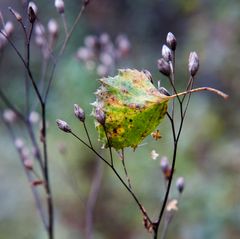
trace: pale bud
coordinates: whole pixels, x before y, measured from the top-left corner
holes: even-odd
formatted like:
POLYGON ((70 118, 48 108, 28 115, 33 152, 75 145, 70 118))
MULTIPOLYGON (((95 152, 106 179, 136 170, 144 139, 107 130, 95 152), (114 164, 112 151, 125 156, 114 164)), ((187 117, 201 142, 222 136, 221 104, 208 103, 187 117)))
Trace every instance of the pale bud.
POLYGON ((45 29, 43 25, 39 23, 38 22, 35 26, 35 34, 38 35, 44 35, 45 33, 45 29))
POLYGON ((170 31, 167 35, 166 41, 169 47, 174 51, 176 50, 177 42, 175 37, 170 31))
POLYGON ((129 51, 131 47, 131 45, 128 39, 125 35, 119 35, 116 40, 116 44, 119 52, 120 54, 120 56, 122 56, 126 55, 129 51))
POLYGON ((112 56, 110 54, 106 53, 102 53, 99 58, 100 58, 100 60, 104 65, 108 66, 112 65, 113 61, 112 56))
POLYGON ((162 56, 167 62, 172 61, 172 53, 170 49, 165 45, 163 45, 162 50, 162 56))
POLYGON ((77 118, 82 122, 86 121, 85 120, 85 115, 84 111, 79 105, 75 104, 74 105, 74 113, 77 118))
POLYGON ((85 47, 86 46, 89 48, 94 48, 96 46, 97 42, 97 38, 95 36, 89 35, 90 36, 86 36, 84 40, 85 47))
POLYGON ((198 56, 196 52, 191 52, 189 56, 189 65, 188 63, 189 68, 189 72, 192 77, 194 77, 196 74, 199 68, 199 60, 198 56))
POLYGON ((68 122, 62 121, 64 120, 57 119, 56 122, 59 129, 67 133, 70 133, 71 132, 71 128, 70 127, 67 123, 68 122))
POLYGON ((36 19, 37 11, 38 9, 35 3, 33 2, 29 2, 28 7, 28 15, 30 23, 34 23, 36 19))
POLYGON ((8 23, 7 21, 4 27, 4 30, 7 36, 9 37, 12 33, 14 29, 14 26, 12 22, 8 21, 8 23))
POLYGON ((14 15, 17 20, 18 21, 22 21, 22 16, 16 11, 10 7, 9 8, 10 12, 14 15))
POLYGON ((29 121, 32 123, 37 123, 39 120, 39 116, 38 112, 32 111, 29 116, 29 121))
POLYGON ((16 120, 17 116, 15 112, 14 111, 10 109, 6 109, 5 111, 4 109, 3 115, 3 119, 8 123, 12 123, 16 120))
POLYGON ((96 70, 98 75, 101 77, 103 77, 107 75, 108 73, 108 67, 102 64, 98 65, 96 70))
POLYGON ((31 170, 33 169, 33 161, 30 159, 25 159, 23 162, 24 165, 26 169, 31 170))
POLYGON ((168 76, 170 76, 171 70, 170 66, 168 62, 162 58, 160 58, 157 63, 157 66, 160 72, 165 75, 168 76))
POLYGON ((17 138, 14 143, 16 148, 19 150, 22 150, 24 146, 24 143, 22 139, 21 138, 17 138))
POLYGON ((108 34, 106 33, 104 33, 100 35, 99 40, 100 44, 105 45, 109 43, 110 42, 110 38, 108 34))
POLYGON ((59 29, 57 21, 55 19, 51 19, 50 21, 49 19, 48 26, 48 30, 50 34, 54 37, 56 37, 58 33, 59 29))
POLYGON ((169 168, 169 162, 167 157, 165 156, 163 156, 160 161, 160 165, 163 172, 166 172, 169 168))
POLYGON ((65 6, 64 5, 64 1, 62 0, 55 0, 55 6, 57 10, 60 14, 64 13, 65 6))
POLYGON ((79 60, 86 61, 87 61, 93 58, 94 56, 93 52, 91 51, 92 50, 86 47, 82 47, 78 49, 76 56, 79 60))
POLYGON ((180 194, 181 193, 182 193, 185 187, 185 181, 183 177, 179 177, 176 182, 176 186, 180 194))

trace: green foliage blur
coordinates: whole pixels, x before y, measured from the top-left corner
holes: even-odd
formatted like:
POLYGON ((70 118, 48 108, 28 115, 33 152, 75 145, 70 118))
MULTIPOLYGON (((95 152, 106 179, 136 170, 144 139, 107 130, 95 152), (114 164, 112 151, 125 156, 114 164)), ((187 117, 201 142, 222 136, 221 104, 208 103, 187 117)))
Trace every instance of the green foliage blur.
MULTIPOLYGON (((98 150, 108 157, 108 151, 101 150, 94 127, 90 103, 94 101, 94 93, 98 86, 96 71, 89 70, 76 59, 76 51, 82 45, 86 36, 90 34, 97 35, 106 32, 114 39, 119 33, 127 34, 131 43, 131 50, 128 57, 119 62, 116 68, 126 68, 147 69, 151 72, 155 83, 160 79, 163 86, 169 88, 168 80, 157 71, 157 61, 161 56, 161 48, 168 32, 173 32, 177 38, 176 73, 177 86, 180 92, 187 80, 188 58, 190 51, 196 51, 200 59, 200 67, 195 86, 210 86, 222 90, 230 96, 227 101, 205 92, 192 95, 179 146, 175 177, 184 176, 186 183, 186 187, 179 201, 179 209, 170 225, 167 238, 190 239, 212 238, 211 239, 239 238, 240 234, 240 118, 239 104, 240 100, 239 70, 240 32, 239 24, 240 18, 240 1, 214 0, 210 1, 196 0, 155 0, 149 1, 139 0, 131 1, 91 0, 57 66, 47 108, 50 175, 55 207, 55 230, 57 239, 74 238, 85 238, 85 209, 91 185, 99 159, 72 137, 59 131, 54 121, 58 118, 66 120, 77 133, 86 139, 82 125, 73 115, 73 104, 77 103, 85 110, 90 134, 98 150)), ((35 208, 31 192, 17 154, 4 125, 0 121, 0 239, 42 239, 47 238, 35 208)), ((100 189, 94 211, 93 239, 143 239, 152 237, 143 227, 141 214, 130 196, 110 170, 103 164, 103 176, 100 183, 100 189)), ((165 189, 164 181, 160 169, 159 158, 153 161, 150 156, 152 149, 162 156, 167 155, 171 160, 172 152, 171 127, 166 118, 159 127, 162 137, 157 143, 149 136, 134 154, 131 148, 126 151, 126 161, 134 190, 149 213, 157 219, 165 189)), ((23 109, 24 99, 24 68, 14 52, 8 44, 0 58, 0 87, 19 108, 23 109)), ((58 49, 63 38, 64 32, 61 18, 54 7, 54 1, 35 1, 38 6, 38 17, 45 25, 51 17, 57 20, 62 29, 55 49, 58 49)), ((23 36, 17 23, 7 9, 9 5, 22 12, 21 1, 13 1, 1 0, 0 9, 5 19, 13 21, 15 29, 12 38, 18 48, 23 49, 23 36)), ((65 1, 65 16, 70 27, 81 6, 80 0, 65 1)), ((35 74, 39 77, 41 62, 39 51, 33 42, 32 49, 31 64, 35 74)), ((25 133, 21 126, 16 123, 17 133, 24 137, 25 133)), ((176 197, 175 179, 170 198, 176 197)), ((4 104, 0 101, 0 108, 4 109, 4 104)), ((40 126, 36 125, 36 133, 40 126)))

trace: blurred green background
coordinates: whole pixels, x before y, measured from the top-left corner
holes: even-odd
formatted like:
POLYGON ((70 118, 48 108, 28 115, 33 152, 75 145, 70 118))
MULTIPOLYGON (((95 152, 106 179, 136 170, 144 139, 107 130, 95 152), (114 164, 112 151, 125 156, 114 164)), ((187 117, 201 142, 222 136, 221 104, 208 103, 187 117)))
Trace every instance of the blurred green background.
MULTIPOLYGON (((87 117, 87 124, 95 145, 100 149, 92 117, 90 117, 91 107, 89 103, 94 101, 94 92, 98 86, 96 72, 87 70, 75 57, 77 49, 83 45, 84 39, 89 34, 98 35, 106 31, 113 40, 120 33, 127 34, 131 43, 131 50, 128 57, 118 63, 116 68, 126 68, 147 69, 152 73, 155 84, 160 78, 163 86, 169 88, 167 80, 158 73, 156 62, 161 56, 161 48, 169 31, 174 33, 178 42, 176 57, 177 72, 176 77, 178 89, 183 89, 187 78, 188 53, 196 50, 200 59, 200 69, 195 86, 210 86, 224 91, 231 96, 227 101, 208 93, 200 93, 192 96, 179 146, 175 177, 184 176, 186 181, 186 188, 179 203, 179 210, 169 227, 168 238, 189 239, 209 238, 213 239, 240 238, 240 130, 239 63, 240 41, 240 0, 190 0, 154 0, 150 1, 142 0, 129 1, 93 0, 86 10, 57 66, 47 108, 48 124, 50 174, 55 206, 55 230, 57 239, 72 238, 85 238, 85 209, 92 179, 95 173, 97 158, 72 137, 59 131, 54 123, 57 118, 65 119, 77 133, 85 138, 84 130, 73 114, 73 104, 77 103, 85 109, 87 117), (66 148, 64 154, 59 152, 59 147, 66 148)), ((19 238, 17 239, 47 238, 34 206, 33 199, 25 175, 4 124, 0 123, 0 239, 19 238)), ((103 175, 94 213, 94 239, 118 239, 151 238, 142 225, 141 215, 135 203, 110 170, 102 164, 103 175)), ((133 152, 128 148, 126 153, 127 163, 134 190, 152 217, 157 217, 164 192, 164 184, 158 160, 153 161, 149 155, 154 148, 161 155, 171 156, 172 148, 170 124, 166 121, 159 127, 163 137, 157 144, 149 137, 145 140, 146 144, 133 152)), ((24 108, 24 69, 12 49, 8 44, 1 54, 0 87, 19 108, 24 108)), ((63 39, 63 28, 61 19, 54 7, 54 1, 35 1, 38 6, 38 18, 45 24, 52 18, 58 20, 61 31, 56 50, 63 39)), ((23 37, 17 24, 7 8, 11 6, 22 13, 21 1, 11 1, 1 0, 0 8, 5 20, 13 20, 15 28, 12 38, 18 48, 23 50, 23 37)), ((65 16, 70 27, 82 4, 78 0, 65 1, 65 16)), ((39 78, 41 59, 38 48, 32 43, 32 66, 35 76, 39 78)), ((15 129, 18 135, 25 138, 25 132, 20 123, 16 123, 15 129)), ((174 183, 171 196, 177 195, 174 183)), ((0 102, 1 110, 6 106, 0 102)), ((40 129, 37 123, 36 132, 40 129)))

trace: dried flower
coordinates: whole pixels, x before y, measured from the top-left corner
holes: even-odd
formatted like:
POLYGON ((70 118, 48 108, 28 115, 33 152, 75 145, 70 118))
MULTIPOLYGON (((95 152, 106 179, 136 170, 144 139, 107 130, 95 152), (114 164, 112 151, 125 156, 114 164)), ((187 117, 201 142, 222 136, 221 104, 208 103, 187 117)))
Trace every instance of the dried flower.
POLYGON ((191 52, 189 56, 189 65, 188 63, 189 68, 189 72, 192 77, 194 77, 196 74, 199 68, 199 60, 198 56, 196 52, 191 52))
POLYGON ((59 129, 67 133, 70 133, 71 132, 71 128, 70 127, 67 123, 68 122, 62 121, 64 120, 57 119, 56 122, 59 129))
POLYGON ((168 212, 177 211, 178 210, 178 206, 177 208, 178 201, 175 199, 173 199, 170 201, 169 202, 167 205, 166 209, 168 212))
POLYGON ((65 6, 64 5, 64 1, 62 0, 55 0, 55 6, 57 10, 60 14, 63 14, 64 12, 65 6))
POLYGON ((154 160, 156 160, 159 156, 158 152, 157 154, 155 150, 152 150, 151 153, 151 158, 154 160))
POLYGON ((163 45, 162 50, 162 56, 167 62, 172 61, 172 53, 170 49, 165 45, 163 45))
POLYGON ((151 135, 153 138, 154 139, 157 141, 158 140, 162 138, 161 134, 159 130, 157 130, 153 132, 152 131, 151 135))
POLYGON ((41 185, 45 184, 44 183, 44 181, 40 179, 39 180, 35 180, 31 182, 31 184, 33 187, 41 185))
POLYGON ((170 31, 167 35, 166 41, 168 45, 171 49, 171 50, 175 51, 176 50, 177 42, 175 37, 170 31))
POLYGON ((85 120, 85 115, 84 111, 79 105, 75 104, 74 105, 74 113, 77 118, 82 122, 86 121, 85 120))
POLYGON ((170 76, 171 70, 170 66, 168 62, 162 58, 160 58, 157 63, 158 68, 161 73, 167 76, 170 76))
POLYGON ((185 187, 185 181, 183 177, 179 177, 176 182, 176 186, 180 194, 181 193, 182 193, 185 187))

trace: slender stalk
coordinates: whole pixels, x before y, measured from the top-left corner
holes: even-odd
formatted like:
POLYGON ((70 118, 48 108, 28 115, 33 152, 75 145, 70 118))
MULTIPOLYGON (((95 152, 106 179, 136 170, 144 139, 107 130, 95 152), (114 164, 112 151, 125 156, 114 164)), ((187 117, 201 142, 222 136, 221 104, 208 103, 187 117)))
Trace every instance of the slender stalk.
POLYGON ((92 239, 93 237, 92 232, 93 234, 93 211, 96 204, 98 193, 100 189, 102 176, 103 176, 103 168, 100 160, 98 160, 96 164, 96 167, 94 175, 92 182, 90 191, 86 207, 86 238, 88 239, 92 239))
POLYGON ((125 188, 130 194, 133 198, 137 204, 139 208, 144 216, 152 226, 152 221, 148 215, 145 209, 142 205, 139 200, 135 194, 124 181, 115 168, 115 167, 104 158, 93 148, 84 141, 73 132, 71 130, 70 134, 71 134, 82 143, 86 146, 93 152, 102 160, 111 168, 113 172, 117 177, 125 188))
POLYGON ((67 44, 70 39, 70 36, 71 38, 73 32, 81 17, 86 7, 86 5, 84 2, 73 24, 71 28, 66 36, 61 49, 59 53, 59 55, 62 55, 65 49, 67 44))
POLYGON ((130 177, 129 177, 127 169, 125 164, 125 160, 124 149, 122 149, 122 154, 121 161, 124 169, 125 175, 127 179, 129 188, 132 189, 130 177))

